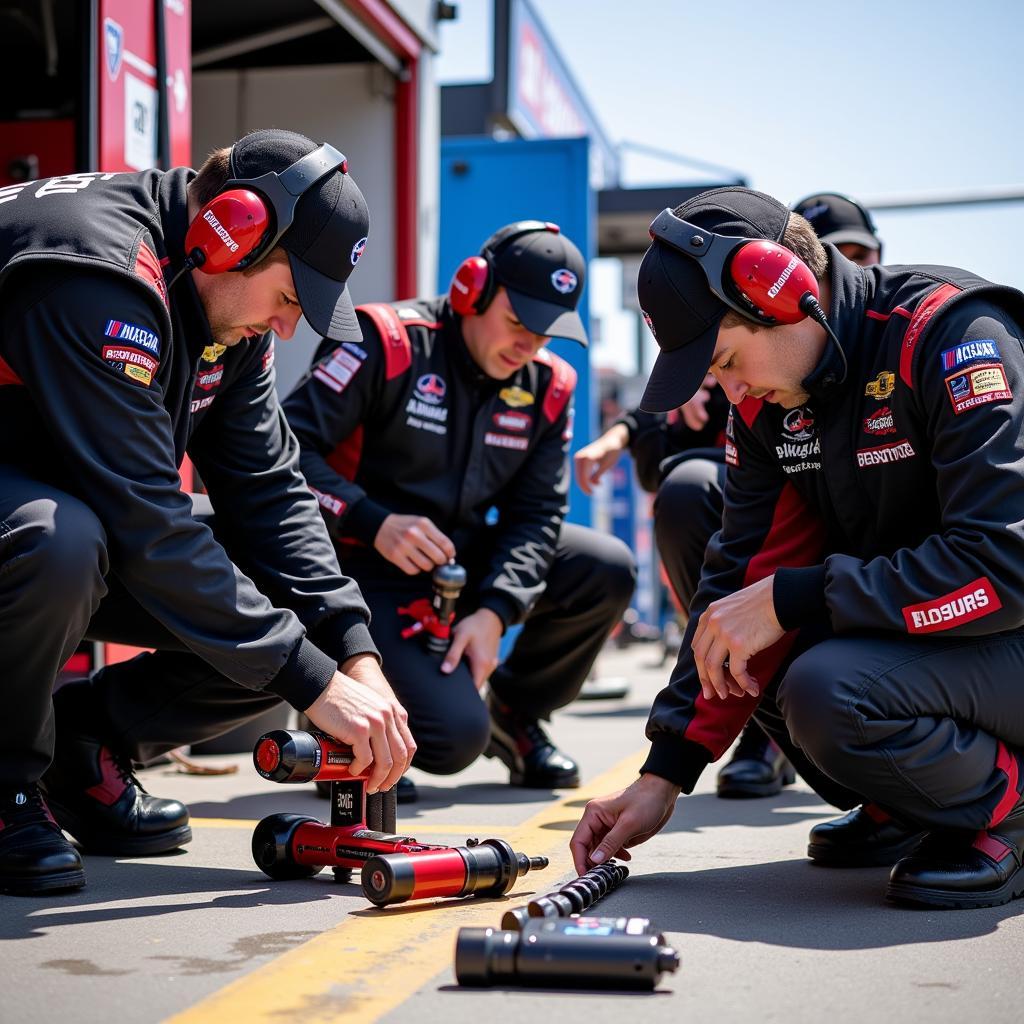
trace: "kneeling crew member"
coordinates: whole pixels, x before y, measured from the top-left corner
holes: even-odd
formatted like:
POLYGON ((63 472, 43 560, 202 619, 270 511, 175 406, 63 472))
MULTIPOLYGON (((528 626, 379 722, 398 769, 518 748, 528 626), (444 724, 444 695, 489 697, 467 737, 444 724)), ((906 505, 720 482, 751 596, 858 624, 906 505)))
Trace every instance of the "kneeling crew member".
POLYGON ((363 345, 323 342, 311 374, 285 402, 285 411, 302 447, 302 469, 316 494, 347 571, 356 578, 371 609, 371 632, 382 654, 385 671, 406 708, 419 751, 413 765, 436 774, 457 773, 485 751, 508 765, 514 784, 544 788, 579 785, 578 765, 555 747, 538 722, 574 699, 606 638, 628 604, 636 574, 630 551, 614 538, 562 521, 567 509, 574 370, 544 348, 552 335, 587 343, 576 309, 583 286, 584 262, 578 249, 554 225, 524 220, 498 231, 457 270, 448 296, 358 307, 363 345), (444 663, 417 640, 399 636, 410 620, 397 611, 430 594, 430 572, 454 557, 469 572, 444 663), (508 626, 526 624, 506 662, 496 668, 500 639, 508 626), (490 679, 490 713, 477 692, 490 679))

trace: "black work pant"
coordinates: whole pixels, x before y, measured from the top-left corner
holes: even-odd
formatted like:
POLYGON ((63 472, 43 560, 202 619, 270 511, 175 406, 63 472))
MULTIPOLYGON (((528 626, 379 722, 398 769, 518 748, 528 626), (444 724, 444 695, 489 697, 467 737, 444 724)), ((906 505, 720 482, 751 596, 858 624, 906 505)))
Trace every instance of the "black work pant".
MULTIPOLYGON (((635 565, 629 549, 614 537, 575 524, 564 524, 544 592, 531 611, 509 655, 490 677, 490 687, 501 702, 526 718, 541 719, 575 699, 602 645, 628 606, 635 580, 635 565)), ((466 657, 449 675, 440 671, 442 656, 429 652, 421 635, 402 639, 400 633, 414 621, 396 610, 432 593, 427 574, 399 579, 373 573, 358 560, 345 561, 345 569, 356 579, 371 611, 371 634, 383 658, 383 671, 409 715, 409 725, 418 746, 413 765, 433 774, 452 774, 471 764, 486 748, 490 733, 489 714, 474 685, 466 657)), ((476 609, 472 584, 456 608, 456 619, 476 609)))
MULTIPOLYGON (((181 641, 140 607, 109 569, 107 535, 93 511, 81 501, 8 466, 0 465, 0 690, 5 708, 0 720, 0 785, 38 781, 50 763, 54 742, 51 692, 56 675, 83 638, 123 643, 157 650, 100 670, 93 678, 96 712, 108 740, 144 763, 173 748, 218 736, 279 703, 276 694, 249 689, 225 677, 184 647, 181 641)), ((218 532, 208 498, 196 496, 196 517, 218 532)), ((238 566, 245 572, 245 561, 234 552, 238 566)))

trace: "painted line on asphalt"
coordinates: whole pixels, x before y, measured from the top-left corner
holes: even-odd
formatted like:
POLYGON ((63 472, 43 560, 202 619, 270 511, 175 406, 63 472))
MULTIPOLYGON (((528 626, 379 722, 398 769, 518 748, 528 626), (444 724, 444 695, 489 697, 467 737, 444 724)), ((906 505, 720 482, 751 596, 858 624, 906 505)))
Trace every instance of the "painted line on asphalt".
MULTIPOLYGON (((646 749, 623 760, 585 786, 570 792, 513 829, 502 829, 513 848, 533 856, 549 856, 551 864, 542 874, 526 876, 506 900, 458 900, 412 903, 382 910, 371 907, 352 912, 337 926, 260 967, 179 1014, 167 1019, 164 1024, 222 1024, 226 1020, 264 1021, 279 1024, 283 1020, 329 1020, 334 1024, 369 1024, 402 1003, 451 964, 457 928, 498 926, 504 909, 520 903, 528 893, 551 891, 575 874, 568 849, 568 837, 581 813, 582 802, 628 785, 636 776, 646 754, 646 749)), ((496 829, 487 827, 476 830, 483 836, 496 829)))

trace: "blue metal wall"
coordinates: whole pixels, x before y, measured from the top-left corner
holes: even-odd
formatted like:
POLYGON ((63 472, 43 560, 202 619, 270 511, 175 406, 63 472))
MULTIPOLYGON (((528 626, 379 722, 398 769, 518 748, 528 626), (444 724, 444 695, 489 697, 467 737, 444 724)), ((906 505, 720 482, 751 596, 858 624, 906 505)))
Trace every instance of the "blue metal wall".
MULTIPOLYGON (((443 139, 441 150, 441 223, 438 291, 447 291, 452 274, 465 257, 476 254, 484 240, 499 227, 522 218, 557 222, 564 233, 574 241, 589 262, 593 254, 593 230, 596 202, 588 181, 589 144, 587 138, 501 141, 478 137, 443 139)), ((595 400, 592 396, 588 351, 575 343, 556 338, 550 345, 551 350, 571 363, 579 375, 575 401, 576 415, 574 450, 594 436, 595 400)), ((572 483, 568 521, 591 525, 590 500, 572 483)), ((589 328, 589 285, 582 296, 580 314, 589 328)))

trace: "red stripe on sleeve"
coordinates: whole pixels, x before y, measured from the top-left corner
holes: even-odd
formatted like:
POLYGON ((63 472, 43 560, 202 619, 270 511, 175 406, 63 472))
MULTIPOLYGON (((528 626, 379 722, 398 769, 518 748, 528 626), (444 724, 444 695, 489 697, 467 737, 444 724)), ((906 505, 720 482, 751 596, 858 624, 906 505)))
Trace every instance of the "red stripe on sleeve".
POLYGON ((960 292, 959 288, 951 284, 944 284, 929 293, 917 307, 906 330, 900 352, 899 372, 901 380, 909 387, 913 388, 912 373, 912 362, 915 348, 923 331, 934 315, 944 303, 960 292))

